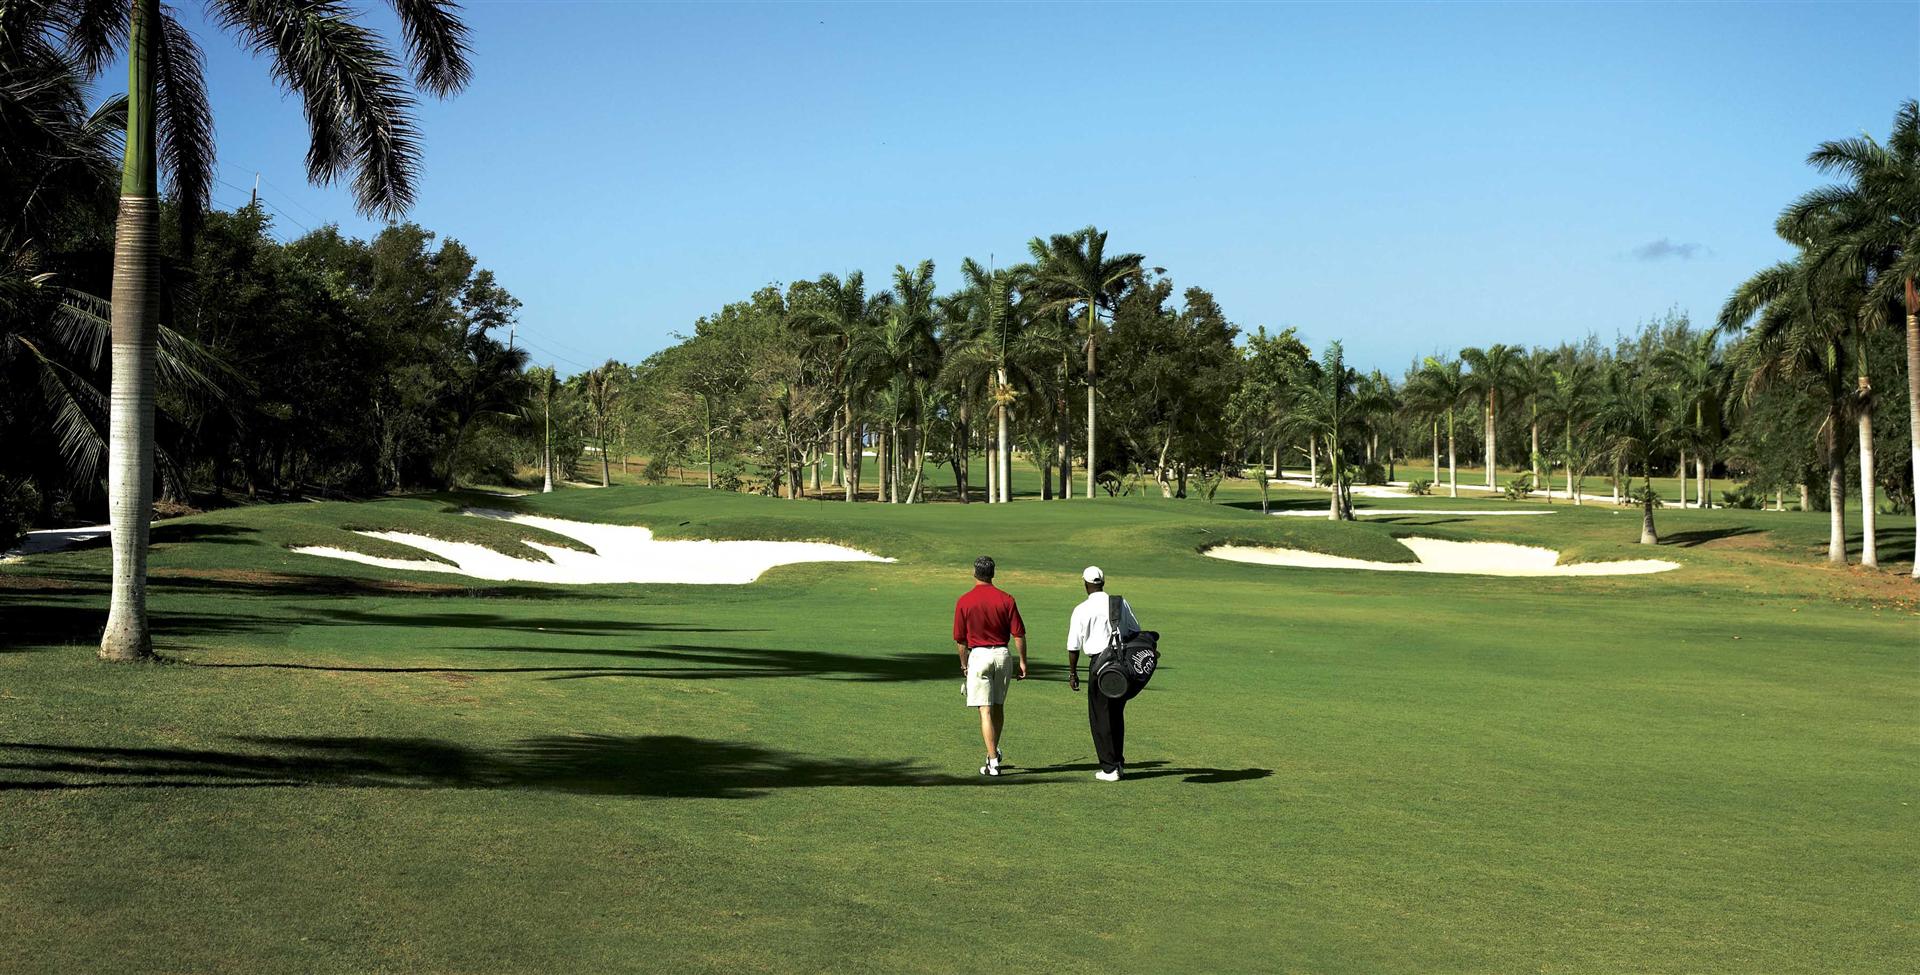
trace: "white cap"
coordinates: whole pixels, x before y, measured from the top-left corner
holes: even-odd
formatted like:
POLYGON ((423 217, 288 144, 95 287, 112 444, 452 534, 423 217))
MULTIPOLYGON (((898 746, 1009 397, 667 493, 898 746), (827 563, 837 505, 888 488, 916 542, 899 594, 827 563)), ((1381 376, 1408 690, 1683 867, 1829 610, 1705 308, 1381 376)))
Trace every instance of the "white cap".
POLYGON ((1083 580, 1088 583, 1100 583, 1104 581, 1104 575, 1101 569, 1096 566, 1088 566, 1083 572, 1083 580))

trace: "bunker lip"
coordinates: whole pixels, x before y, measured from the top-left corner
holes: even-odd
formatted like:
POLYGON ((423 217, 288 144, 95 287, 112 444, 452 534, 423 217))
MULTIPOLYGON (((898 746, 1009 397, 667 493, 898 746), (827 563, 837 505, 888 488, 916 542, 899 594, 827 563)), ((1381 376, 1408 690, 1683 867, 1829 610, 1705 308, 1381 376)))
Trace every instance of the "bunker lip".
POLYGON ((1466 542, 1408 536, 1398 540, 1416 555, 1417 562, 1393 563, 1352 558, 1294 549, 1235 545, 1223 545, 1206 549, 1202 554, 1215 558, 1246 563, 1294 567, 1521 577, 1607 576, 1659 573, 1679 568, 1678 562, 1648 559, 1559 564, 1559 551, 1544 547, 1495 542, 1466 542))
MULTIPOLYGON (((1352 513, 1357 517, 1372 517, 1418 515, 1481 516, 1536 516, 1556 514, 1555 510, 1477 509, 1425 508, 1421 509, 1380 509, 1355 507, 1352 513)), ((1323 507, 1272 512, 1273 516, 1288 517, 1309 517, 1327 519, 1329 514, 1323 507)))
POLYGON ((656 540, 646 527, 592 523, 485 509, 470 509, 467 515, 529 525, 586 543, 594 551, 582 552, 529 541, 523 543, 549 557, 550 562, 536 562, 507 555, 481 545, 401 532, 361 531, 356 534, 401 544, 447 559, 454 564, 378 557, 331 547, 296 547, 294 553, 340 559, 390 569, 463 575, 475 579, 566 584, 682 584, 737 585, 755 582, 766 570, 782 565, 813 562, 892 562, 896 560, 845 546, 820 542, 709 540, 656 540))

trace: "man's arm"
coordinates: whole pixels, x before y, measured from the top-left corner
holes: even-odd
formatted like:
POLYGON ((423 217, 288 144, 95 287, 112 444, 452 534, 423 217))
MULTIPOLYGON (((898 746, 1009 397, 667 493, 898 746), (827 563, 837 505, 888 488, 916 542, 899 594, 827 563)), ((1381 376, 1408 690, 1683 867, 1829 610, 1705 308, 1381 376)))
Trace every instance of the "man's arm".
POLYGON ((1143 629, 1139 624, 1131 608, 1130 603, 1123 598, 1121 602, 1122 616, 1122 634, 1139 634, 1143 629))
POLYGON ((1077 690, 1079 686, 1078 666, 1080 654, 1079 650, 1069 650, 1070 690, 1077 690))
POLYGON ((1013 640, 1018 652, 1018 668, 1017 679, 1024 680, 1027 676, 1027 643, 1024 635, 1015 635, 1013 640))
POLYGON ((959 659, 961 672, 963 676, 967 673, 968 657, 968 648, 965 642, 964 623, 959 603, 956 602, 952 636, 959 659))
POLYGON ((1077 690, 1079 685, 1078 670, 1078 663, 1085 640, 1084 627, 1082 623, 1080 610, 1076 609, 1070 620, 1067 642, 1067 649, 1069 657, 1070 689, 1077 690))
POLYGON ((955 644, 960 664, 960 670, 963 676, 967 673, 968 667, 968 648, 963 641, 956 640, 955 644))

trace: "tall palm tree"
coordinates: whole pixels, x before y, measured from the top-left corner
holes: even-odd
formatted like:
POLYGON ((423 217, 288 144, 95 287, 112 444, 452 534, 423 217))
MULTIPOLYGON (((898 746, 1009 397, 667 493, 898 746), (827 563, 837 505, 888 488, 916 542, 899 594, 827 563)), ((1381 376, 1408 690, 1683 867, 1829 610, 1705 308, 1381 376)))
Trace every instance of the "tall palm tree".
POLYGON ((1583 435, 1596 407, 1594 401, 1597 378, 1595 368, 1568 349, 1549 370, 1549 383, 1539 395, 1540 419, 1561 425, 1562 439, 1559 452, 1566 469, 1566 490, 1575 505, 1583 505, 1583 494, 1578 480, 1590 459, 1591 452, 1576 441, 1576 430, 1583 435))
POLYGON ((1330 342, 1319 363, 1307 362, 1296 382, 1288 384, 1298 393, 1292 412, 1295 422, 1328 457, 1330 493, 1329 520, 1353 520, 1350 491, 1351 471, 1346 463, 1343 442, 1359 420, 1354 389, 1358 376, 1354 370, 1346 366, 1341 342, 1330 342))
POLYGON ((1482 396, 1485 413, 1485 483, 1489 490, 1497 489, 1496 434, 1501 394, 1515 388, 1521 361, 1519 349, 1503 344, 1495 344, 1485 348, 1471 347, 1462 350, 1461 357, 1471 368, 1470 379, 1472 388, 1482 396))
POLYGON ((1449 497, 1457 497, 1457 465, 1455 440, 1456 412, 1471 394, 1472 385, 1459 359, 1442 360, 1427 356, 1419 370, 1409 382, 1409 395, 1427 415, 1443 421, 1446 432, 1449 497))
POLYGON ((831 274, 822 275, 814 288, 813 299, 794 312, 797 320, 832 351, 833 373, 829 376, 841 414, 839 443, 845 459, 842 477, 845 501, 857 500, 862 456, 859 412, 875 383, 876 375, 859 367, 854 355, 855 347, 868 342, 891 298, 884 294, 867 296, 862 272, 853 270, 843 279, 831 274))
POLYGON ((1700 508, 1709 505, 1711 470, 1726 439, 1724 405, 1730 391, 1731 371, 1720 351, 1718 332, 1708 331, 1694 336, 1685 344, 1659 350, 1653 362, 1666 376, 1673 388, 1684 423, 1675 440, 1695 459, 1696 497, 1700 508))
POLYGON ((1667 439, 1671 430, 1671 407, 1666 386, 1643 370, 1616 370, 1607 375, 1595 421, 1603 433, 1605 449, 1617 467, 1630 473, 1637 463, 1643 476, 1643 485, 1638 498, 1643 514, 1640 544, 1658 544, 1654 513, 1659 500, 1651 484, 1652 458, 1667 439))
MULTIPOLYGON (((164 163, 188 243, 208 200, 213 170, 212 122, 197 41, 158 0, 47 0, 33 7, 41 34, 57 37, 90 76, 124 55, 129 67, 126 131, 112 287, 112 363, 108 481, 113 555, 112 595, 99 655, 110 660, 142 660, 153 654, 144 598, 153 475, 159 172, 164 163)), ((390 218, 412 203, 420 164, 419 139, 410 113, 415 100, 398 63, 376 32, 354 21, 355 11, 336 0, 204 0, 209 16, 251 50, 269 56, 276 80, 301 98, 311 137, 307 159, 310 178, 323 184, 347 175, 360 210, 390 218)), ((438 97, 463 89, 470 75, 464 27, 451 0, 390 0, 400 22, 415 85, 438 97)))
POLYGON ((1530 449, 1530 469, 1535 489, 1545 489, 1548 503, 1553 499, 1550 474, 1551 462, 1541 449, 1540 433, 1542 420, 1542 400, 1553 385, 1557 357, 1548 350, 1536 348, 1520 360, 1515 370, 1516 380, 1516 391, 1526 398, 1529 411, 1530 449))
POLYGON ((593 422, 595 435, 600 451, 602 463, 602 488, 610 485, 610 450, 614 416, 624 389, 619 382, 623 369, 618 361, 610 359, 600 366, 587 372, 582 378, 586 404, 593 422))
POLYGON ((1833 275, 1817 273, 1803 255, 1763 270, 1739 286, 1723 308, 1717 326, 1724 332, 1748 332, 1733 348, 1734 363, 1749 395, 1767 385, 1786 384, 1814 391, 1821 397, 1827 414, 1820 428, 1823 458, 1828 467, 1830 528, 1828 560, 1845 564, 1845 460, 1843 432, 1848 412, 1854 404, 1848 380, 1853 373, 1853 308, 1835 293, 1833 275))
MULTIPOLYGON (((1858 315, 1864 325, 1879 325, 1900 304, 1905 316, 1909 426, 1914 482, 1920 485, 1920 297, 1914 282, 1920 275, 1920 102, 1909 98, 1897 109, 1890 137, 1884 145, 1868 135, 1823 143, 1807 159, 1822 172, 1840 174, 1847 182, 1810 191, 1789 207, 1781 220, 1785 231, 1812 240, 1810 262, 1818 268, 1838 264, 1838 272, 1856 281, 1871 281, 1858 315)), ((1872 464, 1862 465, 1863 515, 1872 516, 1874 495, 1869 472, 1872 464)), ((1863 450, 1870 451, 1870 413, 1862 413, 1863 450)), ((1920 579, 1920 558, 1915 558, 1912 575, 1920 579)), ((1872 545, 1873 528, 1867 528, 1864 536, 1872 545)), ((1920 548, 1920 523, 1916 524, 1916 546, 1920 548)))
POLYGON ((1028 244, 1033 260, 1033 281, 1046 300, 1038 312, 1052 306, 1065 307, 1077 305, 1084 308, 1087 399, 1086 498, 1094 498, 1097 469, 1096 411, 1098 308, 1109 308, 1125 287, 1144 273, 1142 255, 1129 253, 1107 257, 1105 249, 1108 234, 1090 226, 1072 234, 1058 234, 1045 241, 1035 237, 1028 244))
POLYGON ((989 460, 989 503, 996 503, 1011 499, 1007 486, 1011 467, 1011 446, 1009 432, 1012 405, 1017 394, 1016 367, 1009 349, 1017 346, 1022 317, 1013 297, 1027 270, 1022 266, 992 270, 969 257, 961 263, 963 287, 941 302, 953 333, 944 345, 950 366, 948 380, 969 390, 968 402, 976 398, 988 405, 997 436, 994 457, 989 460))

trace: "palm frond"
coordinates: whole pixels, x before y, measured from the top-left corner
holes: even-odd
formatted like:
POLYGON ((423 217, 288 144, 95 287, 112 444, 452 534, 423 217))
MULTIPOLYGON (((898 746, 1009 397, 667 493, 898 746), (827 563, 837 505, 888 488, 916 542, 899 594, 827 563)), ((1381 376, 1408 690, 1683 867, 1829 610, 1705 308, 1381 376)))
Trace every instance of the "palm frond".
POLYGON ((417 83, 428 92, 439 97, 447 97, 464 89, 471 79, 471 67, 467 59, 470 50, 467 40, 468 30, 458 15, 461 7, 453 0, 388 0, 399 19, 417 83))
POLYGON ((210 196, 216 151, 212 115, 204 82, 204 58, 192 36, 175 18, 170 7, 162 6, 156 46, 157 113, 160 159, 167 178, 167 187, 176 200, 183 255, 191 261, 194 244, 210 196))

